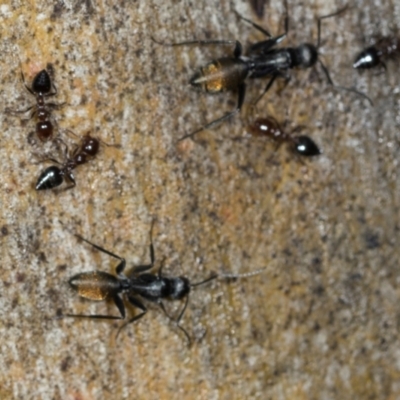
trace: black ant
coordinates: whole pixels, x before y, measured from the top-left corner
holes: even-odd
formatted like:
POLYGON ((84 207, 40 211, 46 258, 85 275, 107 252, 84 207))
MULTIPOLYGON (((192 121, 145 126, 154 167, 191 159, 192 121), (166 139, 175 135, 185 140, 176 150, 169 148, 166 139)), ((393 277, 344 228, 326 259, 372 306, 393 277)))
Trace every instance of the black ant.
POLYGON ((371 101, 366 95, 354 89, 334 85, 327 69, 318 56, 318 50, 321 40, 321 20, 343 13, 344 9, 334 13, 318 18, 318 37, 317 46, 307 43, 302 44, 296 48, 290 48, 272 49, 285 38, 288 32, 288 16, 285 20, 286 32, 280 36, 274 37, 265 29, 251 21, 239 15, 239 17, 249 23, 270 39, 254 43, 250 47, 247 56, 243 56, 242 44, 237 40, 196 40, 170 44, 157 41, 153 38, 156 43, 166 46, 203 45, 235 45, 232 57, 225 57, 214 60, 199 69, 190 80, 191 85, 209 93, 218 93, 226 91, 238 91, 238 99, 236 109, 208 123, 194 131, 181 137, 178 141, 191 137, 198 133, 230 118, 240 111, 244 102, 246 89, 245 79, 251 79, 271 77, 263 93, 257 101, 268 91, 277 77, 285 76, 289 69, 297 67, 308 68, 312 66, 318 61, 321 65, 329 83, 335 87, 356 93, 371 101))
POLYGON ((123 274, 126 264, 125 259, 85 239, 79 235, 75 236, 102 252, 120 261, 116 268, 116 276, 102 271, 83 272, 73 276, 69 280, 70 287, 77 292, 79 296, 94 301, 102 301, 111 298, 118 309, 120 316, 102 315, 63 314, 62 317, 72 317, 98 319, 123 320, 126 316, 124 302, 120 296, 125 294, 129 303, 142 311, 130 319, 119 327, 117 337, 124 327, 142 318, 148 311, 146 307, 138 297, 151 302, 157 303, 168 318, 176 322, 177 326, 185 335, 190 346, 191 339, 188 333, 180 324, 188 305, 191 289, 221 277, 226 278, 236 278, 253 276, 261 272, 260 270, 245 274, 213 274, 200 282, 192 283, 186 276, 166 277, 162 275, 163 262, 156 273, 146 272, 154 267, 155 259, 154 247, 152 241, 152 233, 150 233, 150 264, 140 265, 134 267, 128 275, 123 274), (184 300, 185 302, 176 321, 169 315, 162 300, 184 300))
POLYGON ((303 156, 316 156, 321 154, 321 152, 313 140, 307 136, 302 135, 300 136, 295 136, 284 131, 276 120, 272 117, 267 117, 265 118, 258 118, 253 123, 248 126, 248 132, 254 136, 264 136, 276 142, 278 147, 285 142, 290 144, 293 151, 297 154, 303 156))
POLYGON ((353 67, 357 69, 368 69, 376 67, 380 65, 386 70, 386 65, 383 59, 392 59, 400 57, 400 38, 394 37, 382 37, 372 46, 365 49, 356 57, 353 67))
POLYGON ((81 139, 81 143, 68 155, 68 148, 65 144, 65 162, 63 163, 51 158, 45 159, 61 165, 61 167, 55 166, 51 166, 45 169, 40 175, 36 184, 36 190, 43 190, 52 189, 62 184, 64 180, 67 180, 72 184, 65 189, 69 189, 77 185, 72 171, 78 166, 86 163, 95 157, 98 153, 100 144, 100 140, 87 134, 81 139))
MULTIPOLYGON (((258 69, 258 74, 251 75, 250 78, 257 78, 261 76, 271 76, 270 80, 267 84, 263 92, 259 97, 254 104, 258 102, 272 86, 277 77, 283 77, 289 80, 289 70, 295 68, 305 69, 310 68, 319 63, 326 77, 329 84, 336 88, 352 92, 365 98, 372 104, 371 98, 353 88, 342 87, 334 84, 327 68, 320 58, 318 51, 321 45, 321 24, 322 20, 336 16, 344 12, 349 7, 347 6, 335 12, 324 16, 318 17, 317 22, 317 44, 307 43, 303 43, 296 47, 291 47, 273 48, 278 44, 286 37, 289 31, 289 19, 288 14, 285 18, 285 33, 279 36, 270 39, 264 42, 255 43, 250 49, 250 57, 261 65, 258 69)), ((255 28, 260 30, 260 27, 247 19, 240 16, 239 17, 249 23, 255 28)), ((287 2, 285 1, 285 6, 287 11, 287 2)))
POLYGON ((49 120, 50 116, 49 108, 58 108, 63 106, 63 104, 45 103, 45 98, 57 95, 56 86, 52 82, 49 74, 47 70, 43 69, 34 76, 31 87, 26 85, 23 73, 21 71, 21 75, 25 88, 36 98, 36 104, 24 110, 14 112, 17 113, 24 113, 34 108, 34 110, 31 115, 31 118, 36 115, 38 121, 36 124, 36 133, 39 139, 44 142, 52 138, 54 130, 53 123, 49 120))

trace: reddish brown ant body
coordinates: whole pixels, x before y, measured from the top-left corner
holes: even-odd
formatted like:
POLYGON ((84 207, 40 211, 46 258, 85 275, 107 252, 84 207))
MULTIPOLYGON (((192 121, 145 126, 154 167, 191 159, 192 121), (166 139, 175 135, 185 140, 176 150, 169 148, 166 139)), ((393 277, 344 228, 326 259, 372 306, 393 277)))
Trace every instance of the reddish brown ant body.
POLYGON ((303 156, 315 156, 321 154, 321 152, 313 140, 307 136, 302 135, 300 136, 295 136, 291 133, 285 132, 273 117, 268 117, 264 118, 258 118, 253 123, 248 126, 249 133, 254 136, 264 136, 276 142, 278 147, 283 143, 289 143, 294 153, 303 156))
MULTIPOLYGON (((53 124, 50 120, 50 109, 59 108, 64 104, 46 103, 45 99, 49 97, 57 95, 57 90, 55 86, 52 82, 49 74, 47 70, 43 69, 35 75, 30 88, 25 82, 24 74, 21 71, 21 77, 27 91, 34 96, 37 103, 24 110, 11 112, 16 113, 25 113, 33 109, 30 118, 36 116, 37 120, 35 131, 39 139, 43 142, 50 140, 53 136, 54 130, 53 124)), ((49 65, 47 69, 51 69, 49 65)))
POLYGON ((62 166, 60 167, 54 165, 47 168, 41 173, 36 184, 36 190, 43 190, 52 189, 60 185, 64 182, 64 178, 72 184, 65 189, 69 189, 77 185, 72 171, 79 165, 85 164, 92 159, 95 158, 99 151, 100 144, 100 140, 87 134, 82 139, 80 144, 69 154, 67 145, 65 151, 66 159, 64 163, 61 163, 54 159, 50 158, 47 159, 62 166))

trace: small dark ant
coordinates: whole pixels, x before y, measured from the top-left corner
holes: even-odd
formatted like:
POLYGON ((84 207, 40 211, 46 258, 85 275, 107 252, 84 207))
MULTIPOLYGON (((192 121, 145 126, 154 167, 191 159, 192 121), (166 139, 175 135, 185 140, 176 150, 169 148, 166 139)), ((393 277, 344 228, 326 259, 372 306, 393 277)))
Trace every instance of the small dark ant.
POLYGON ((188 305, 191 289, 221 277, 228 278, 250 277, 260 273, 262 269, 246 274, 213 274, 200 282, 192 283, 186 276, 172 277, 166 277, 162 275, 163 262, 156 273, 145 272, 153 268, 155 263, 155 254, 152 239, 152 228, 150 234, 150 264, 135 266, 128 275, 123 274, 126 264, 125 259, 85 239, 79 235, 74 235, 96 249, 120 261, 116 268, 117 276, 101 271, 84 272, 73 276, 69 280, 70 287, 77 292, 79 296, 94 301, 102 301, 108 299, 112 299, 121 316, 102 315, 63 314, 62 317, 71 317, 97 319, 122 320, 126 318, 125 305, 120 295, 125 295, 129 303, 142 311, 119 327, 116 338, 124 327, 142 318, 148 311, 145 305, 137 297, 158 304, 167 317, 176 323, 177 327, 184 333, 190 346, 191 339, 188 333, 180 324, 188 305), (185 302, 176 320, 169 315, 162 300, 184 300, 185 302))
POLYGON ((353 67, 357 69, 368 69, 376 67, 380 65, 386 70, 386 65, 383 59, 395 59, 399 58, 400 54, 400 38, 394 37, 382 37, 372 46, 365 49, 356 57, 353 67))
POLYGON ((98 153, 100 144, 100 140, 87 134, 81 139, 81 143, 69 154, 67 145, 65 145, 65 162, 61 163, 55 159, 49 158, 43 161, 51 161, 61 165, 61 167, 55 166, 51 166, 45 169, 40 175, 36 184, 36 190, 43 190, 52 189, 62 184, 64 180, 68 180, 71 184, 65 190, 69 189, 77 185, 72 171, 78 166, 86 163, 95 157, 98 153))
POLYGON ((274 38, 266 29, 239 15, 240 18, 249 23, 256 29, 269 38, 266 40, 257 42, 251 45, 247 56, 243 56, 242 44, 237 40, 197 40, 174 43, 164 43, 151 38, 158 44, 171 47, 190 45, 235 45, 233 56, 220 58, 212 61, 199 69, 190 80, 191 85, 209 93, 218 93, 226 91, 238 91, 238 99, 236 109, 206 124, 200 128, 182 137, 177 141, 181 141, 224 121, 239 113, 244 103, 246 88, 245 79, 255 79, 267 77, 271 77, 263 93, 256 102, 268 91, 277 77, 285 76, 289 70, 296 67, 309 68, 319 62, 330 84, 336 88, 347 90, 362 96, 372 103, 366 95, 354 89, 334 85, 327 69, 318 56, 318 50, 321 40, 321 20, 335 16, 343 12, 346 8, 334 13, 318 18, 318 40, 316 46, 308 43, 304 43, 296 48, 288 48, 272 49, 285 38, 288 32, 288 16, 285 20, 285 33, 274 38))
POLYGON ((285 142, 290 144, 293 151, 297 154, 303 156, 316 156, 321 154, 321 152, 313 140, 307 136, 302 135, 300 136, 294 136, 290 133, 285 132, 273 117, 267 117, 265 118, 258 118, 253 123, 248 126, 248 131, 254 136, 264 136, 276 142, 278 147, 285 142))
MULTIPOLYGON (((50 108, 58 108, 63 106, 63 104, 49 103, 45 103, 45 98, 55 96, 57 92, 56 86, 52 82, 49 74, 47 70, 43 69, 35 75, 30 88, 27 84, 26 86, 24 75, 21 71, 22 80, 27 91, 34 96, 35 96, 36 104, 24 110, 13 112, 16 113, 25 113, 34 108, 30 118, 36 115, 38 121, 36 124, 36 133, 39 139, 44 142, 52 138, 54 130, 53 124, 50 120, 50 108)), ((46 68, 50 69, 50 65, 46 68)))

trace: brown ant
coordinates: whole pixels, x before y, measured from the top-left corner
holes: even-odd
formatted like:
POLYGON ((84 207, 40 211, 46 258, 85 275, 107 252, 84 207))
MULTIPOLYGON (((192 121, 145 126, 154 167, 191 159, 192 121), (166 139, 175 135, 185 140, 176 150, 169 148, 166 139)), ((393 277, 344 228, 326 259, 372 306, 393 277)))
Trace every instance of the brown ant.
POLYGON ((253 123, 248 126, 248 130, 251 135, 260 137, 261 136, 266 137, 276 142, 278 147, 283 143, 289 143, 293 152, 296 154, 307 157, 312 156, 320 155, 321 152, 313 140, 307 136, 302 135, 300 136, 295 136, 291 133, 288 133, 284 131, 276 120, 272 117, 267 117, 265 118, 258 118, 253 123))
POLYGON ((64 182, 64 179, 72 183, 65 190, 69 189, 77 185, 72 171, 78 166, 86 163, 95 157, 98 153, 100 144, 100 140, 87 134, 81 139, 81 143, 70 153, 68 151, 68 147, 64 142, 65 148, 65 162, 61 163, 53 158, 49 158, 43 161, 52 161, 62 166, 60 167, 54 165, 47 168, 40 174, 36 184, 36 190, 43 190, 52 189, 60 185, 64 182))
POLYGON ((374 45, 369 47, 365 49, 357 56, 353 65, 354 69, 368 69, 376 67, 380 65, 386 70, 386 65, 383 59, 394 59, 399 58, 400 54, 400 38, 387 36, 379 39, 374 45))
POLYGON ((147 313, 147 309, 142 300, 153 302, 159 305, 162 310, 169 319, 173 320, 166 310, 162 300, 186 300, 175 322, 177 326, 185 335, 190 346, 191 339, 188 333, 180 324, 188 305, 191 289, 221 277, 227 279, 253 276, 260 273, 263 269, 243 274, 212 274, 207 278, 199 282, 193 283, 186 276, 166 277, 162 274, 163 263, 156 273, 147 272, 155 266, 155 254, 152 239, 152 228, 150 234, 150 264, 135 266, 126 276, 123 272, 126 265, 125 259, 85 239, 79 235, 75 236, 102 252, 120 261, 116 268, 117 276, 101 271, 82 272, 69 278, 69 285, 82 297, 94 301, 102 301, 107 299, 112 299, 121 316, 105 315, 64 314, 60 317, 71 317, 97 319, 122 320, 126 317, 124 302, 120 296, 125 295, 129 303, 142 311, 119 327, 117 337, 124 327, 140 319, 147 313))
MULTIPOLYGON (((34 96, 36 100, 36 104, 24 110, 16 111, 12 113, 25 113, 33 109, 30 118, 36 116, 38 121, 36 124, 36 133, 39 139, 44 142, 52 138, 54 130, 53 124, 50 120, 50 113, 49 109, 62 107, 64 104, 48 103, 45 102, 45 98, 51 97, 57 94, 56 86, 52 82, 49 74, 47 70, 43 69, 35 75, 30 88, 25 82, 25 80, 22 70, 21 73, 22 80, 27 91, 34 96)), ((46 68, 50 69, 50 65, 46 68)))

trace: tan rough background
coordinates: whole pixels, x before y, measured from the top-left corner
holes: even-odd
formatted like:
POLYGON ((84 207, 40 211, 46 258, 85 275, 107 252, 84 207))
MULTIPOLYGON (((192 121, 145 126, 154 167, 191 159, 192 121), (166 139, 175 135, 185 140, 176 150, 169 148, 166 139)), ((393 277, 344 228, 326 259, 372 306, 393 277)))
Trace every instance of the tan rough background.
MULTIPOLYGON (((59 93, 53 101, 68 103, 52 114, 62 130, 68 128, 81 135, 90 130, 106 142, 121 144, 121 149, 103 147, 98 159, 76 170, 77 188, 66 192, 37 192, 32 188, 43 166, 33 154, 54 151, 50 144, 34 143, 34 120, 23 122, 20 116, 1 114, 1 174, 0 399, 400 399, 399 296, 399 156, 400 92, 398 64, 390 63, 387 74, 357 73, 350 67, 355 54, 372 35, 394 33, 400 24, 400 2, 387 1, 376 9, 372 0, 356 1, 353 9, 323 24, 324 46, 321 50, 335 82, 369 92, 376 105, 372 108, 356 96, 329 89, 322 72, 296 71, 287 88, 278 94, 278 84, 258 107, 258 115, 273 114, 280 122, 287 118, 295 125, 304 125, 325 153, 317 159, 301 164, 282 148, 273 155, 273 145, 260 140, 230 140, 244 133, 247 108, 232 122, 175 146, 174 140, 235 106, 235 95, 209 96, 192 90, 186 83, 196 67, 230 50, 203 48, 163 48, 151 42, 150 35, 175 42, 191 38, 239 38, 244 44, 262 37, 237 19, 232 10, 254 19, 250 6, 245 1, 119 1, 107 0, 57 1, 3 1, 0 6, 0 64, 1 108, 26 108, 33 100, 20 81, 20 64, 29 83, 36 72, 52 62, 59 93), (126 329, 115 342, 117 323, 53 319, 57 311, 116 313, 113 304, 84 302, 68 289, 67 280, 76 273, 96 269, 113 272, 116 262, 80 243, 69 232, 76 232, 127 258, 129 266, 148 260, 149 231, 152 215, 157 218, 154 237, 157 260, 166 257, 166 273, 200 280, 213 271, 248 272, 264 266, 268 269, 260 276, 229 283, 219 281, 194 290, 183 324, 196 341, 188 350, 181 334, 154 305, 143 321, 126 329)), ((320 1, 309 3, 289 1, 292 30, 285 45, 316 39, 315 17, 332 12, 345 3, 320 1)), ((282 2, 271 1, 262 24, 275 33, 282 32, 282 2)), ((265 82, 249 82, 248 101, 256 97, 265 82)))

